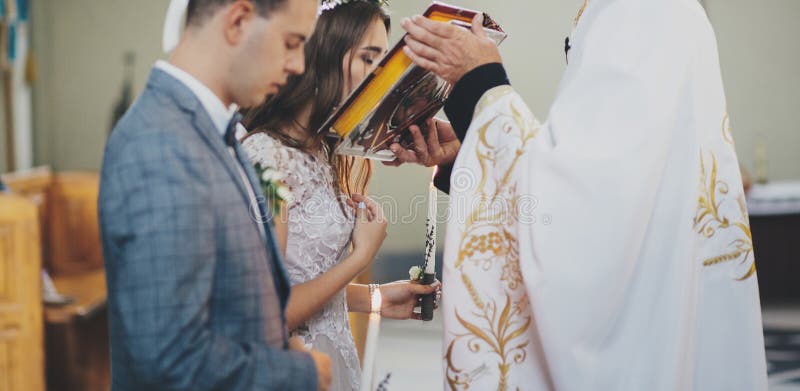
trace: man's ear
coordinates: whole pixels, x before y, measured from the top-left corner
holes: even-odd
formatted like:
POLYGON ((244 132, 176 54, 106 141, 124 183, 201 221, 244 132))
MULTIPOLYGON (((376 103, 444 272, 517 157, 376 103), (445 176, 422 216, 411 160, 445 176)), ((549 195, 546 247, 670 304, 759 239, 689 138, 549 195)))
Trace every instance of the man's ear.
POLYGON ((245 27, 249 24, 256 15, 256 10, 252 1, 238 0, 224 8, 222 15, 224 25, 225 37, 227 42, 232 45, 237 45, 243 39, 245 27))

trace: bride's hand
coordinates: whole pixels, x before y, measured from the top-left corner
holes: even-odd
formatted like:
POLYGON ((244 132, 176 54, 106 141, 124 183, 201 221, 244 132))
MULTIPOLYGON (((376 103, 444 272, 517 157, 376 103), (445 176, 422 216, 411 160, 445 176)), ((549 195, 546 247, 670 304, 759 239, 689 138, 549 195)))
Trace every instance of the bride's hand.
POLYGON ((387 235, 387 227, 388 223, 385 218, 381 206, 374 201, 361 195, 353 194, 351 204, 356 210, 356 221, 352 236, 353 250, 352 254, 364 263, 364 268, 373 260, 387 235), (366 208, 359 208, 358 204, 363 202, 366 208))
POLYGON ((409 281, 399 281, 387 284, 384 284, 379 287, 382 298, 381 316, 392 319, 414 319, 421 320, 421 314, 413 312, 415 308, 420 306, 420 296, 436 292, 437 296, 436 307, 438 307, 438 297, 441 291, 441 283, 437 279, 432 285, 422 285, 418 283, 409 281))

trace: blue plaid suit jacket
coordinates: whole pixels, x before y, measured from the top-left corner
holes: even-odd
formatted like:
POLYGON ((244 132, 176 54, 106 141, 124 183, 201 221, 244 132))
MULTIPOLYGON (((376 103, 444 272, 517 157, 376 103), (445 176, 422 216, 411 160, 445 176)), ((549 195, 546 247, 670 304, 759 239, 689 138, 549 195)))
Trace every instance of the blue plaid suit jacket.
MULTIPOLYGON (((245 162, 232 157, 202 104, 186 86, 161 70, 153 69, 144 92, 116 126, 106 147, 101 177, 99 211, 108 287, 113 390, 316 390, 316 369, 310 355, 286 350, 285 322, 283 315, 290 288, 268 223, 265 238, 258 229, 258 207, 250 201, 236 165, 245 162)), ((253 168, 243 163, 251 182, 257 183, 253 168)), ((259 185, 254 188, 260 197, 259 185)))

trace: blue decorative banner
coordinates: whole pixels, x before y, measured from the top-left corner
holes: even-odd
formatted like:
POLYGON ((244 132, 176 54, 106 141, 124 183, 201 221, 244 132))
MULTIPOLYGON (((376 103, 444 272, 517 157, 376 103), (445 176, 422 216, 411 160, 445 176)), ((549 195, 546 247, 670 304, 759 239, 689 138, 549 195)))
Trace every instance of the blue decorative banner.
POLYGON ((27 0, 16 0, 17 2, 17 8, 18 20, 21 21, 26 21, 28 20, 29 10, 29 1, 27 0))
POLYGON ((17 49, 17 22, 11 22, 8 27, 8 57, 9 61, 13 61, 16 59, 17 49))

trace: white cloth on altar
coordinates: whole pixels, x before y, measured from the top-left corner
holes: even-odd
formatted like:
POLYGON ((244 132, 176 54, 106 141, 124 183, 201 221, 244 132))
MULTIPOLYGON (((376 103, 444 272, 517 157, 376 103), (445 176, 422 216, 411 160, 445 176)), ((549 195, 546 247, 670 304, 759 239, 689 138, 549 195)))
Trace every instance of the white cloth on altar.
POLYGON ((765 184, 755 184, 748 194, 747 205, 748 203, 748 211, 751 216, 768 216, 783 215, 800 214, 800 181, 794 180, 772 182, 765 184))
POLYGON ((588 3, 571 41, 569 64, 546 123, 540 125, 518 94, 509 86, 496 87, 482 97, 454 167, 444 259, 443 296, 445 389, 462 390, 766 390, 766 368, 758 291, 747 211, 724 98, 715 37, 703 9, 693 0, 593 0, 588 3))

